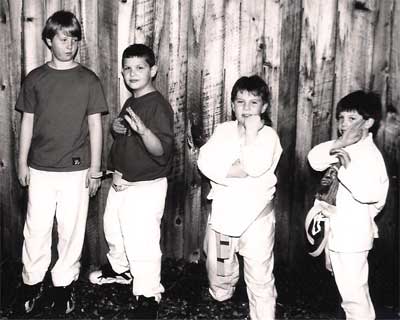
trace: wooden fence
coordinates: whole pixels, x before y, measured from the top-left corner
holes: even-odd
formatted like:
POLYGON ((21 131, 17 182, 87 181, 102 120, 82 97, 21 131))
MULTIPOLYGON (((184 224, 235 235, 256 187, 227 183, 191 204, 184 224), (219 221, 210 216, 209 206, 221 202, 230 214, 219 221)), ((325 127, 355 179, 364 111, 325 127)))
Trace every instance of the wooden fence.
MULTIPOLYGON (((191 260, 199 260, 209 203, 205 200, 209 185, 199 174, 196 163, 199 148, 208 138, 217 124, 231 118, 230 91, 235 80, 242 75, 258 74, 268 82, 272 93, 271 120, 280 137, 284 151, 278 168, 276 244, 275 251, 277 263, 290 271, 316 263, 306 257, 306 243, 303 230, 304 217, 311 204, 317 177, 308 166, 305 156, 313 145, 336 136, 334 115, 336 102, 344 95, 355 89, 374 90, 383 96, 383 119, 376 141, 385 158, 390 178, 390 189, 386 207, 378 220, 381 238, 376 241, 371 257, 379 287, 389 286, 396 292, 399 275, 398 267, 399 237, 399 201, 400 67, 400 0, 173 0, 0 0, 0 230, 2 279, 9 279, 8 264, 20 260, 26 199, 26 191, 19 186, 16 176, 16 163, 20 116, 14 109, 21 82, 29 71, 48 60, 51 54, 41 41, 41 29, 48 16, 58 9, 72 10, 83 25, 83 38, 77 60, 97 72, 103 84, 109 105, 109 115, 104 118, 104 165, 112 142, 109 132, 109 124, 128 95, 120 75, 121 52, 129 44, 135 42, 145 43, 154 49, 159 65, 156 86, 169 100, 175 112, 175 156, 162 228, 162 245, 164 256, 191 260)), ((105 260, 106 245, 103 234, 102 217, 110 183, 106 180, 97 196, 91 201, 83 261, 88 264, 99 264, 105 260)), ((392 301, 395 294, 385 298, 392 301)))

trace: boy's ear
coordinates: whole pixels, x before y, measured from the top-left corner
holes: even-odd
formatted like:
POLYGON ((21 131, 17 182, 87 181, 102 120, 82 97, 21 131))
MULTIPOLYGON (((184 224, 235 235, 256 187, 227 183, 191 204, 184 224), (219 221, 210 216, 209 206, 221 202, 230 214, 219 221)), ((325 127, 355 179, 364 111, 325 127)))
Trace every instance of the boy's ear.
POLYGON ((261 114, 265 112, 266 111, 268 107, 268 103, 264 103, 261 110, 261 114))
POLYGON ((370 118, 366 120, 364 124, 364 128, 368 130, 374 125, 375 121, 374 119, 370 118))
POLYGON ((156 76, 158 69, 157 65, 153 65, 150 70, 151 72, 151 78, 154 78, 156 76))
POLYGON ((51 46, 51 40, 48 38, 45 39, 45 40, 48 47, 51 48, 52 44, 51 46))

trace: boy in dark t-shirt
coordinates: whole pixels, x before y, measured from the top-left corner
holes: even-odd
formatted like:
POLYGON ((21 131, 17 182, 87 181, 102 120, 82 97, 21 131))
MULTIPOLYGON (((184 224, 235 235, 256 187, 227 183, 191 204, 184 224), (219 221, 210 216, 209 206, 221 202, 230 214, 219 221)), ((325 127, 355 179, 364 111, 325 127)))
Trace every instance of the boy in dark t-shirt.
POLYGON ((73 284, 78 278, 80 270, 80 259, 84 238, 89 196, 94 196, 101 183, 97 178, 101 164, 102 136, 101 113, 107 112, 107 105, 99 78, 93 72, 73 60, 82 36, 80 24, 72 12, 58 11, 48 18, 42 33, 42 39, 51 51, 52 59, 29 73, 24 81, 15 108, 22 113, 18 166, 18 178, 22 186, 28 186, 28 202, 22 256, 23 267, 22 276, 23 283, 20 289, 18 304, 22 312, 31 314, 39 309, 44 296, 43 280, 51 261, 51 248, 53 221, 56 216, 58 228, 58 259, 51 271, 51 276, 54 287, 51 295, 57 312, 66 314, 72 312, 75 306, 73 284))
POLYGON ((156 74, 157 68, 153 51, 143 44, 135 44, 126 48, 122 57, 122 73, 126 84, 133 94, 125 103, 118 117, 113 123, 115 140, 112 146, 109 159, 108 169, 113 171, 113 182, 108 195, 104 218, 104 231, 109 248, 108 263, 99 270, 92 272, 89 278, 91 282, 99 285, 116 282, 126 284, 132 282, 132 291, 138 302, 133 315, 134 319, 153 319, 157 317, 158 307, 164 289, 160 281, 161 265, 160 234, 160 224, 163 214, 167 189, 167 176, 171 168, 174 135, 173 130, 173 111, 170 105, 153 86, 152 81, 156 74))

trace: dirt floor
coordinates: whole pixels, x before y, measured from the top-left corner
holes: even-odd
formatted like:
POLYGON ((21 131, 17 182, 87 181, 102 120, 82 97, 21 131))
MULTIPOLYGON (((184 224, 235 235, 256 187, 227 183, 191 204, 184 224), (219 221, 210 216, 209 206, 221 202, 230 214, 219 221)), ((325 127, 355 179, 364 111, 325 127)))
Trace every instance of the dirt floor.
MULTIPOLYGON (((208 293, 205 268, 203 263, 187 263, 180 261, 165 260, 162 267, 162 281, 166 290, 160 306, 159 319, 248 319, 248 302, 244 283, 242 278, 237 287, 234 297, 228 301, 220 303, 213 300, 208 293)), ((278 294, 277 309, 277 319, 339 319, 344 316, 339 306, 339 297, 333 279, 328 272, 320 268, 304 273, 300 272, 289 279, 283 272, 276 268, 275 274, 278 294), (314 275, 310 277, 310 273, 314 275)), ((76 284, 77 303, 75 311, 68 315, 60 318, 75 319, 127 319, 135 304, 130 291, 130 286, 117 284, 98 286, 90 284, 83 272, 81 279, 76 284)), ((16 290, 9 289, 5 300, 7 304, 0 310, 0 319, 11 319, 22 318, 13 311, 12 305, 16 290)), ((391 306, 375 305, 378 319, 399 319, 391 306)), ((45 307, 41 312, 28 318, 45 319, 59 318, 53 314, 51 309, 45 307)))

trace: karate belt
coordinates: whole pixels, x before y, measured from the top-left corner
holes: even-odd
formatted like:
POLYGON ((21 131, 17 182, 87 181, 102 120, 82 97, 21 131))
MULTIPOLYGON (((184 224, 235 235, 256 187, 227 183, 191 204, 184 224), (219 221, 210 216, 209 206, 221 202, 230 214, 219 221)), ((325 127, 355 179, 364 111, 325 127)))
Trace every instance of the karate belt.
POLYGON ((315 198, 314 205, 307 214, 305 222, 305 227, 307 239, 311 245, 316 244, 313 237, 320 233, 323 230, 324 231, 323 238, 318 247, 313 251, 308 253, 312 256, 316 257, 320 255, 324 250, 325 254, 325 266, 327 270, 332 271, 332 268, 327 245, 329 235, 330 231, 330 216, 336 212, 336 207, 325 202, 315 198), (311 224, 311 236, 309 230, 311 224))
MULTIPOLYGON (((216 237, 216 245, 217 251, 216 249, 217 259, 217 276, 226 276, 226 270, 224 262, 231 257, 232 238, 237 238, 233 237, 219 233, 219 232, 215 231, 216 237)), ((274 208, 274 204, 273 200, 269 202, 259 215, 257 216, 256 220, 266 216, 267 215, 272 212, 274 208)))
POLYGON ((329 167, 321 180, 319 188, 316 194, 314 204, 307 214, 305 221, 305 228, 307 239, 312 246, 316 243, 314 239, 323 229, 323 237, 317 248, 313 251, 309 252, 310 256, 317 257, 324 251, 325 253, 325 268, 332 272, 332 269, 327 244, 330 231, 330 218, 336 211, 336 198, 339 182, 337 177, 338 169, 342 163, 337 164, 334 164, 329 167), (309 229, 311 224, 311 230, 309 229))

